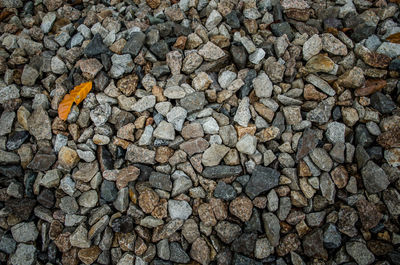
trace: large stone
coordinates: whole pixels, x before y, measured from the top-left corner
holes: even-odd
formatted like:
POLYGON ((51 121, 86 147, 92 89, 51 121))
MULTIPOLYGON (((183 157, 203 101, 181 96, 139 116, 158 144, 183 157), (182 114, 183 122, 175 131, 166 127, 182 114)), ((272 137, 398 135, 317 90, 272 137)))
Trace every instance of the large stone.
POLYGON ((368 161, 366 165, 362 168, 361 173, 364 185, 366 189, 369 193, 376 193, 385 190, 388 186, 390 184, 387 176, 385 172, 385 171, 372 161, 368 161))
POLYGON ((278 186, 280 174, 279 172, 271 168, 265 167, 258 165, 253 171, 249 181, 246 186, 245 189, 246 194, 252 199, 264 192, 266 192, 277 186, 278 186))

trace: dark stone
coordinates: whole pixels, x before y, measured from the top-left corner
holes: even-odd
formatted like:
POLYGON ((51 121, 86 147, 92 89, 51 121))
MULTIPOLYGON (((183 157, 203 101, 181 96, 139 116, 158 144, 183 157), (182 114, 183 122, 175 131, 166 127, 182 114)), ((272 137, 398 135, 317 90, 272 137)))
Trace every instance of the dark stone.
POLYGON ((343 24, 342 24, 341 20, 340 20, 336 18, 330 17, 331 18, 326 18, 323 22, 324 26, 324 30, 327 30, 329 28, 341 29, 343 28, 343 24))
POLYGON ((400 265, 400 252, 396 251, 392 251, 387 254, 388 258, 391 263, 391 264, 396 265, 400 265))
POLYGON ((171 191, 172 189, 172 183, 170 179, 169 175, 160 173, 155 171, 154 171, 150 173, 149 181, 150 185, 154 188, 155 188, 167 191, 171 191))
POLYGON ((53 193, 50 189, 43 189, 42 191, 37 198, 37 201, 42 205, 47 208, 52 208, 54 205, 55 201, 55 197, 53 193))
POLYGON ((245 233, 233 241, 232 246, 232 250, 235 252, 243 254, 248 256, 252 255, 253 251, 254 251, 255 245, 257 238, 257 234, 255 233, 245 233))
POLYGON ((253 199, 260 194, 268 191, 277 186, 278 186, 279 182, 280 173, 272 168, 257 165, 253 171, 250 179, 246 186, 245 191, 248 196, 253 199))
POLYGON ((204 93, 205 92, 195 92, 187 95, 183 98, 180 101, 181 106, 187 110, 189 112, 193 112, 198 110, 202 110, 204 106, 206 103, 206 99, 204 93))
POLYGON ((233 62, 237 65, 238 68, 245 68, 247 60, 247 53, 244 47, 240 44, 233 43, 231 46, 230 51, 232 55, 233 62))
POLYGON ((236 190, 232 187, 234 186, 229 185, 222 181, 219 181, 217 186, 215 190, 214 191, 214 197, 219 198, 224 200, 229 201, 233 200, 237 195, 236 190))
POLYGON ((34 183, 36 179, 37 175, 36 173, 31 172, 25 175, 27 176, 24 179, 25 193, 27 197, 34 197, 33 188, 34 183))
POLYGON ((369 146, 370 145, 374 142, 374 138, 373 137, 369 132, 365 124, 358 124, 355 130, 355 139, 356 145, 361 145, 365 147, 369 146))
POLYGON ((262 263, 260 262, 245 256, 235 253, 233 259, 232 264, 235 265, 262 265, 262 263))
POLYGON ((203 177, 209 178, 212 179, 217 179, 229 177, 235 177, 241 174, 242 172, 242 168, 240 165, 236 166, 217 165, 219 166, 205 167, 205 168, 202 173, 203 177))
POLYGON ((249 233, 251 232, 262 233, 263 231, 260 217, 259 212, 256 208, 253 208, 252 216, 251 216, 250 220, 245 223, 244 231, 249 233))
POLYGON ((148 181, 151 174, 154 171, 153 168, 150 167, 142 164, 132 164, 136 167, 140 169, 140 174, 137 180, 138 181, 148 181))
POLYGON ((369 25, 369 24, 364 22, 358 25, 353 29, 353 33, 351 35, 351 39, 355 41, 355 42, 359 42, 367 38, 375 33, 376 27, 375 25, 369 25))
POLYGON ((28 131, 16 131, 12 133, 11 133, 8 139, 6 146, 8 150, 15 150, 19 148, 25 141, 29 136, 30 135, 28 131))
POLYGON ((226 22, 231 28, 236 29, 240 28, 240 22, 237 11, 234 10, 225 16, 226 22))
POLYGON ((304 236, 302 244, 304 250, 304 254, 309 257, 318 258, 325 260, 329 259, 328 258, 328 254, 323 244, 323 233, 322 229, 318 228, 316 228, 311 232, 304 236))
POLYGON ((11 235, 12 234, 5 234, 1 237, 0 242, 0 251, 1 251, 7 254, 10 254, 14 252, 16 248, 16 242, 11 235))
POLYGON ((340 233, 334 224, 328 224, 328 225, 325 229, 323 236, 323 238, 324 246, 329 249, 335 249, 341 246, 341 242, 342 238, 340 233))
POLYGON ((161 60, 165 60, 166 58, 166 54, 170 51, 168 45, 165 40, 161 40, 157 42, 150 47, 150 51, 159 59, 161 60))
POLYGON ((288 22, 283 22, 279 23, 276 23, 271 25, 271 30, 274 35, 278 37, 283 36, 285 33, 291 42, 294 38, 294 34, 288 22))
POLYGON ((186 27, 180 24, 174 23, 173 30, 174 30, 174 34, 176 37, 183 36, 181 35, 186 36, 187 36, 192 33, 192 29, 190 27, 186 27))
POLYGON ((101 199, 102 199, 107 202, 113 202, 117 198, 118 190, 116 187, 115 182, 113 181, 103 180, 102 185, 101 183, 100 193, 101 199))
POLYGON ((54 154, 51 154, 37 153, 27 167, 30 169, 32 169, 34 171, 45 171, 47 170, 53 165, 57 158, 56 157, 54 154))
POLYGON ((340 106, 336 106, 333 110, 332 115, 333 120, 336 121, 337 121, 342 118, 342 115, 340 106))
POLYGON ((393 251, 393 246, 390 244, 389 243, 377 240, 371 240, 367 242, 368 249, 375 255, 378 256, 384 256, 388 254, 389 252, 393 251))
POLYGON ((183 249, 180 244, 176 242, 172 242, 170 245, 170 261, 178 263, 188 263, 190 260, 190 258, 187 253, 183 249))
POLYGON ((393 59, 390 63, 388 69, 391 71, 396 71, 400 72, 400 59, 393 59))
POLYGON ((379 146, 372 146, 366 150, 369 155, 371 159, 378 161, 382 159, 383 157, 383 148, 379 146))
POLYGON ((173 264, 169 261, 166 261, 158 259, 156 259, 152 261, 151 264, 152 265, 171 265, 173 264))
POLYGON ((9 199, 9 200, 5 202, 5 207, 9 208, 13 214, 20 218, 22 220, 28 220, 36 203, 36 201, 31 199, 25 198, 21 199, 9 199))
POLYGON ((239 93, 239 98, 247 97, 250 93, 253 88, 253 84, 252 83, 253 79, 257 77, 257 73, 254 69, 250 69, 247 74, 244 80, 244 82, 245 84, 240 88, 239 93))
POLYGON ((21 166, 17 165, 10 165, 8 166, 0 166, 0 175, 2 175, 8 178, 13 178, 22 177, 23 175, 23 170, 21 166))
POLYGON ((235 181, 239 182, 242 186, 245 186, 248 182, 250 178, 250 176, 248 175, 244 175, 237 177, 235 181))
POLYGON ((95 56, 108 53, 109 51, 108 47, 104 44, 101 36, 98 32, 97 34, 95 34, 93 38, 85 48, 83 52, 87 57, 95 57, 95 56))
POLYGON ((315 131, 311 129, 307 128, 303 133, 302 137, 299 141, 297 149, 298 149, 296 156, 296 160, 298 161, 306 156, 312 151, 315 149, 318 143, 318 139, 315 131))
POLYGON ((373 94, 370 99, 371 106, 383 114, 389 114, 396 108, 396 104, 388 97, 382 93, 381 92, 377 92, 373 94))
POLYGON ((134 227, 134 225, 132 217, 127 215, 124 215, 119 218, 115 219, 114 219, 111 225, 112 228, 114 232, 128 233, 132 231, 134 227))
POLYGON ((54 263, 56 261, 57 253, 58 252, 56 244, 54 242, 50 242, 50 243, 47 249, 47 257, 50 262, 54 263))
POLYGON ((114 164, 112 156, 106 146, 98 146, 97 151, 97 159, 98 159, 101 172, 102 172, 105 170, 110 170, 114 168, 114 164))
POLYGON ((109 71, 111 68, 112 64, 110 56, 106 54, 101 54, 100 59, 105 71, 109 71))
POLYGON ((151 69, 151 73, 157 78, 162 77, 160 76, 166 75, 170 73, 170 70, 167 64, 163 63, 157 63, 153 64, 153 68, 151 69))
POLYGON ((135 57, 137 56, 143 45, 145 40, 146 35, 142 32, 132 32, 128 41, 125 45, 122 52, 125 54, 126 53, 130 54, 135 57))
POLYGON ((174 25, 174 22, 170 21, 167 22, 158 24, 156 26, 159 31, 160 37, 163 38, 168 37, 171 33, 173 29, 174 25))

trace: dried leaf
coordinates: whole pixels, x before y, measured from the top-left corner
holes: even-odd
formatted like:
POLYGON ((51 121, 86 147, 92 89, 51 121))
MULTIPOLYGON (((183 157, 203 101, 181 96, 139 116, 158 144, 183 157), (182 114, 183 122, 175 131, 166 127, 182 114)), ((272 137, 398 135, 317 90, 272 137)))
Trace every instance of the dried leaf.
POLYGON ((63 99, 60 103, 58 109, 59 118, 63 120, 66 120, 71 110, 72 104, 75 102, 77 105, 83 101, 91 90, 92 88, 92 83, 90 80, 89 82, 83 83, 75 87, 69 94, 65 95, 63 99))
POLYGON ((60 119, 65 120, 67 119, 68 115, 70 112, 74 99, 70 94, 66 94, 64 98, 60 103, 58 109, 58 114, 60 119))
POLYGON ((77 105, 84 100, 92 88, 92 83, 91 81, 89 82, 83 83, 75 87, 70 93, 70 95, 74 97, 74 101, 77 105))
POLYGON ((400 32, 393 34, 388 37, 387 40, 393 43, 395 43, 400 44, 400 32))

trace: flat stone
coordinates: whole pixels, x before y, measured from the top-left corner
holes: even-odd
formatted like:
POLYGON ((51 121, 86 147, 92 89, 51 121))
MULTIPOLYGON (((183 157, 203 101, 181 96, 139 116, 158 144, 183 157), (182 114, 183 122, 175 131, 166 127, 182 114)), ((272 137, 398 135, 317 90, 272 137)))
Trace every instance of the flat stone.
POLYGON ((266 192, 277 186, 279 182, 280 173, 277 171, 271 168, 260 166, 256 166, 252 173, 252 174, 249 181, 246 186, 245 189, 246 194, 252 199, 260 194, 264 192, 266 192))
POLYGON ((212 144, 203 154, 202 159, 202 164, 205 166, 209 167, 213 166, 217 166, 223 158, 228 152, 229 148, 223 145, 216 144, 212 144))
POLYGON ((207 167, 203 170, 202 174, 205 178, 216 179, 224 178, 229 177, 235 177, 239 176, 242 172, 243 168, 239 165, 240 166, 234 166, 218 165, 216 166, 207 167))
POLYGON ((381 168, 372 161, 368 161, 366 165, 362 168, 361 173, 363 180, 364 185, 366 189, 369 193, 376 193, 384 190, 388 187, 389 183, 388 177, 387 176, 383 169, 381 168))
POLYGON ((39 233, 34 222, 23 222, 16 225, 15 225, 11 228, 11 232, 14 239, 18 242, 24 242, 35 241, 38 236, 39 233))
POLYGON ((353 241, 355 242, 348 242, 346 245, 346 250, 349 255, 357 262, 357 264, 363 265, 367 265, 371 264, 375 261, 375 257, 374 256, 369 250, 366 245, 360 242, 353 241))

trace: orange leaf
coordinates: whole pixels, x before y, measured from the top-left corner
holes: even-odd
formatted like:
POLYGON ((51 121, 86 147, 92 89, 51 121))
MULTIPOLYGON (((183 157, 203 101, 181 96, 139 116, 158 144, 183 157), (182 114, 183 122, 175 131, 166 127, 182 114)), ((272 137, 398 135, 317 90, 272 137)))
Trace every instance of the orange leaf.
POLYGON ((74 101, 77 105, 84 100, 92 88, 92 83, 90 80, 89 82, 83 83, 75 87, 70 93, 70 95, 74 97, 74 101))
POLYGON ((69 94, 68 93, 60 103, 58 109, 59 118, 63 120, 66 120, 71 109, 72 105, 74 101, 74 98, 69 94))
POLYGON ((393 43, 395 43, 400 44, 400 32, 393 34, 388 37, 387 40, 393 43))
POLYGON ((63 120, 66 120, 71 109, 73 103, 75 102, 77 105, 83 101, 91 90, 92 88, 92 83, 90 80, 89 82, 83 83, 75 87, 69 94, 65 95, 63 100, 60 102, 58 110, 59 118, 63 120))

